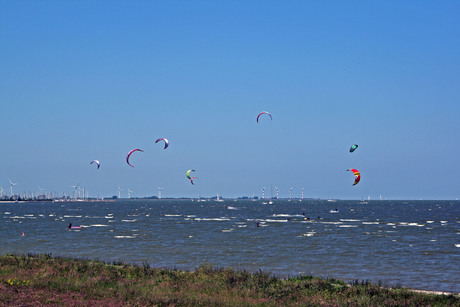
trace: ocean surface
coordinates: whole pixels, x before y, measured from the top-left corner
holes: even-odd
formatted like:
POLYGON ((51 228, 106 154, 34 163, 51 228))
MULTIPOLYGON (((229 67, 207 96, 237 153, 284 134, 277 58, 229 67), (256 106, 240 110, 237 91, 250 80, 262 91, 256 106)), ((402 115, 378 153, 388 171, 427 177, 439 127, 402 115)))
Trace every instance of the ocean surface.
POLYGON ((65 256, 113 261, 123 261, 133 264, 192 270, 204 264, 218 268, 229 267, 254 272, 260 270, 282 277, 304 274, 342 279, 347 282, 356 280, 380 283, 386 286, 401 286, 426 290, 460 292, 460 201, 335 201, 275 201, 271 204, 257 200, 194 201, 188 200, 119 200, 112 202, 0 203, 0 253, 50 253, 54 256, 65 256), (82 228, 69 230, 68 223, 82 228))

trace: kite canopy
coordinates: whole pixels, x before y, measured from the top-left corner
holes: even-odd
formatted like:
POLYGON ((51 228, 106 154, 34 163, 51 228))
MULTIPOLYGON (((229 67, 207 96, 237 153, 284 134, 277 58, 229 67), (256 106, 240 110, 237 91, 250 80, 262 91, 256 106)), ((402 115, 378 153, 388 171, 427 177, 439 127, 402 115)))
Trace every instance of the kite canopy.
POLYGON ((354 152, 358 147, 358 145, 357 144, 353 144, 353 146, 352 144, 349 150, 350 152, 354 152))
POLYGON ((347 169, 347 171, 352 171, 354 173, 355 177, 355 181, 353 185, 353 186, 357 184, 360 180, 360 172, 358 170, 354 169, 347 169))
POLYGON ((157 143, 161 141, 164 141, 165 145, 164 144, 164 149, 166 149, 169 145, 169 141, 165 138, 159 138, 154 142, 157 143))
POLYGON ((270 117, 272 121, 272 115, 268 112, 264 111, 260 113, 259 113, 257 117, 257 124, 259 120, 259 117, 263 114, 268 114, 266 115, 270 116, 270 117))
POLYGON ((144 150, 138 149, 133 149, 135 150, 131 150, 128 154, 126 160, 128 165, 132 166, 130 167, 134 167, 134 166, 130 164, 129 160, 132 153, 136 151, 144 152, 142 151, 144 150))
POLYGON ((186 175, 188 179, 192 179, 192 176, 191 178, 190 174, 192 171, 195 172, 195 170, 191 169, 187 171, 186 174, 186 175))
POLYGON ((89 163, 91 164, 96 163, 97 164, 97 168, 98 170, 100 166, 100 162, 98 160, 94 160, 89 163))

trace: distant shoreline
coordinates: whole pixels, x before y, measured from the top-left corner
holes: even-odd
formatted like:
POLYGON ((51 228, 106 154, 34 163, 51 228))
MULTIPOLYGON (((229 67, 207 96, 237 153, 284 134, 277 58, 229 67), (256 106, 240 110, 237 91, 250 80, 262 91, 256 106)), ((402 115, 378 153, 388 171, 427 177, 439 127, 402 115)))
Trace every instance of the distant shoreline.
MULTIPOLYGON (((28 203, 37 202, 41 203, 66 202, 78 203, 85 202, 106 202, 129 201, 136 201, 143 200, 156 201, 179 200, 203 202, 208 202, 217 201, 215 197, 203 197, 199 198, 195 197, 160 198, 148 197, 143 198, 104 198, 82 199, 24 199, 18 200, 4 199, 0 199, 0 204, 15 203, 28 203)), ((325 202, 332 204, 339 201, 344 201, 359 202, 362 204, 368 204, 369 202, 376 203, 387 201, 419 202, 420 201, 447 201, 460 202, 458 199, 442 199, 430 200, 408 199, 373 200, 368 200, 364 201, 359 199, 330 199, 306 198, 302 200, 299 198, 293 198, 291 202, 298 202, 298 203, 310 201, 325 202)), ((220 198, 220 201, 232 202, 237 201, 244 201, 265 202, 269 201, 273 202, 282 201, 290 201, 289 198, 281 198, 277 199, 273 198, 272 199, 268 198, 263 199, 259 198, 252 199, 244 198, 220 198)))

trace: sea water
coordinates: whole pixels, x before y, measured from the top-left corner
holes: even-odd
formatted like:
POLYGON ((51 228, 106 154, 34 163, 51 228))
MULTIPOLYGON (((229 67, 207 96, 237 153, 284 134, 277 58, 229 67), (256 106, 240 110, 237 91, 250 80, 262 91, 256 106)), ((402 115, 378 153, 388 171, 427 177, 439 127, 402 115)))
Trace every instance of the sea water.
POLYGON ((261 201, 242 200, 208 201, 202 202, 187 200, 119 200, 111 202, 56 202, 0 203, 0 253, 50 253, 55 256, 118 261, 141 265, 192 270, 204 264, 219 268, 227 267, 254 272, 260 270, 281 277, 304 275, 339 278, 345 281, 368 281, 389 286, 401 286, 426 290, 460 292, 460 201, 335 201, 273 201, 272 205, 261 201), (69 230, 68 223, 82 228, 69 230))

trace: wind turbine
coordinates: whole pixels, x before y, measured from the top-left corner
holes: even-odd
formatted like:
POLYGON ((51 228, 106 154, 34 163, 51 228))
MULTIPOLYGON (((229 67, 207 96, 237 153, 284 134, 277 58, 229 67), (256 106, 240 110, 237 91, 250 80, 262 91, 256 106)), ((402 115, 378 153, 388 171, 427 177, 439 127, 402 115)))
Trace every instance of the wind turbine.
POLYGON ((157 185, 158 193, 158 198, 161 199, 162 197, 162 189, 163 191, 164 187, 158 187, 157 185))
POLYGON ((123 190, 118 184, 118 199, 122 198, 121 197, 120 194, 121 190, 123 190))
POLYGON ((13 183, 9 178, 10 186, 10 192, 12 198, 13 196, 13 186, 17 185, 17 183, 13 183))
POLYGON ((275 186, 276 192, 276 198, 278 201, 279 197, 279 191, 278 187, 275 186))
POLYGON ((42 192, 46 190, 44 189, 42 189, 39 185, 38 187, 40 191, 40 193, 39 197, 43 195, 46 196, 46 195, 42 192))
POLYGON ((128 195, 129 200, 131 198, 131 194, 133 191, 132 192, 129 188, 127 189, 128 195))
POLYGON ((0 192, 2 200, 4 195, 4 191, 3 187, 0 187, 0 192))
POLYGON ((82 198, 83 200, 87 199, 87 192, 86 188, 79 188, 79 198, 82 198))
POLYGON ((77 197, 77 192, 79 189, 80 183, 76 184, 78 185, 70 186, 75 189, 75 194, 74 192, 75 198, 76 201, 77 197))

